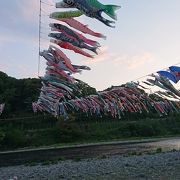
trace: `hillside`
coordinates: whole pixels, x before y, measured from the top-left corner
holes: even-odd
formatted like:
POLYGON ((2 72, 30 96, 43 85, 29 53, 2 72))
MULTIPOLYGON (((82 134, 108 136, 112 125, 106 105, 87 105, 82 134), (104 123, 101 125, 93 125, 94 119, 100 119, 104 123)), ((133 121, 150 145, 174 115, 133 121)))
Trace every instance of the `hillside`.
MULTIPOLYGON (((36 78, 18 79, 9 76, 3 72, 0 71, 0 103, 4 103, 6 104, 4 112, 1 117, 1 118, 6 117, 16 117, 29 115, 33 114, 32 109, 32 102, 37 101, 40 92, 41 84, 41 80, 36 78)), ((80 95, 84 96, 96 93, 96 89, 91 87, 87 84, 83 82, 79 82, 79 87, 83 93, 80 95)))
POLYGON ((19 116, 27 114, 32 113, 31 103, 36 100, 39 94, 39 90, 41 86, 40 80, 38 79, 33 78, 23 79, 18 79, 11 77, 6 74, 2 72, 0 72, 0 103, 4 103, 6 104, 5 111, 3 114, 3 116, 10 117, 19 116))

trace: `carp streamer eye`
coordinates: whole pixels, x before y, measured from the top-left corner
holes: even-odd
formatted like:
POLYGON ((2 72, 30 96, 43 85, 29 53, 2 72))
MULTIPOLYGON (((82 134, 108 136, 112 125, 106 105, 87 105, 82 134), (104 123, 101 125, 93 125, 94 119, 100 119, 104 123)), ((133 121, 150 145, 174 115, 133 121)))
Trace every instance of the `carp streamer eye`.
POLYGON ((74 6, 74 0, 64 0, 65 3, 72 6, 73 4, 74 6))

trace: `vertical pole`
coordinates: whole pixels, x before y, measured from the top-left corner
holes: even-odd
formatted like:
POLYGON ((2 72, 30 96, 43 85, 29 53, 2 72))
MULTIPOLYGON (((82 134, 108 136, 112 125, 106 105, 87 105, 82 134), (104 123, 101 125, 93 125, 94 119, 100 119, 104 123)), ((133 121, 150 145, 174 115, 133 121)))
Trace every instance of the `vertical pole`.
POLYGON ((42 5, 42 1, 40 0, 39 8, 40 6, 39 13, 39 46, 38 59, 38 77, 40 73, 40 50, 41 46, 40 48, 41 44, 41 15, 42 5))

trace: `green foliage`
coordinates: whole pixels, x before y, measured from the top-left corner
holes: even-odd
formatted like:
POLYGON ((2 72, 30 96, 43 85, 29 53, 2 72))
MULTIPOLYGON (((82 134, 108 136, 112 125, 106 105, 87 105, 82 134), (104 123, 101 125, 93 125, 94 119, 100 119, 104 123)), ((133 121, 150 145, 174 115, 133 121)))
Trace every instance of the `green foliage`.
POLYGON ((0 146, 3 140, 4 140, 5 134, 0 128, 0 146))
POLYGON ((12 129, 12 130, 5 133, 5 136, 2 142, 2 145, 5 147, 17 148, 20 147, 26 147, 29 143, 30 137, 29 137, 25 134, 26 133, 18 129, 12 129))
POLYGON ((27 114, 32 114, 31 102, 36 101, 39 95, 39 89, 41 86, 40 80, 38 79, 32 78, 34 79, 27 78, 29 79, 20 79, 20 80, 7 76, 5 73, 1 72, 0 73, 0 103, 4 103, 4 101, 6 105, 5 110, 2 117, 12 117, 23 116, 27 114))
POLYGON ((105 141, 136 138, 163 136, 174 135, 180 135, 180 120, 179 115, 175 116, 173 115, 172 117, 162 118, 158 118, 150 119, 152 118, 141 119, 134 121, 130 120, 100 119, 84 119, 84 121, 74 121, 74 118, 73 118, 66 122, 62 121, 61 119, 58 121, 47 116, 46 118, 40 117, 32 119, 17 121, 11 121, 13 122, 6 121, 1 125, 0 136, 0 150, 13 149, 25 147, 32 147, 47 146, 55 144, 79 143, 83 143, 105 141))
POLYGON ((126 137, 149 137, 163 134, 164 133, 164 129, 163 126, 161 126, 158 120, 146 119, 148 120, 142 121, 142 120, 138 122, 128 122, 123 125, 125 126, 121 126, 119 129, 119 131, 121 131, 123 136, 126 137))
POLYGON ((93 95, 97 94, 97 92, 95 88, 93 88, 86 83, 82 81, 79 80, 77 84, 76 84, 80 90, 81 91, 80 94, 76 94, 76 96, 80 97, 84 97, 89 95, 93 95))
POLYGON ((79 140, 83 134, 83 133, 79 127, 76 123, 61 123, 59 124, 53 129, 52 134, 54 139, 57 143, 59 142, 64 143, 69 142, 73 142, 79 140))
POLYGON ((157 148, 156 151, 156 153, 162 153, 162 148, 157 148))
POLYGON ((74 161, 77 162, 81 161, 81 158, 80 157, 76 157, 75 156, 74 161))
MULTIPOLYGON (((171 114, 167 117, 162 117, 160 118, 158 114, 152 112, 148 114, 146 113, 138 114, 140 113, 125 113, 121 120, 113 118, 107 115, 100 118, 94 115, 76 112, 72 112, 68 121, 66 123, 62 118, 57 119, 47 115, 35 116, 32 112, 31 103, 37 100, 41 86, 40 79, 22 79, 18 80, 8 76, 4 73, 0 72, 0 103, 6 103, 5 111, 1 117, 1 118, 12 117, 33 116, 29 118, 20 118, 16 120, 5 119, 4 121, 0 121, 0 149, 12 149, 26 147, 44 146, 49 145, 63 143, 82 143, 102 141, 108 141, 120 139, 139 137, 165 136, 168 135, 180 135, 180 114, 171 114)), ((80 80, 76 85, 81 89, 81 93, 76 95, 79 97, 96 94, 96 90, 80 80)), ((154 96, 153 98, 158 98, 154 96)))
MULTIPOLYGON (((0 72, 0 103, 5 103, 6 105, 5 110, 1 117, 1 118, 14 117, 19 117, 31 115, 33 114, 32 109, 32 102, 33 102, 37 100, 40 92, 41 84, 41 80, 36 78, 20 79, 19 80, 8 76, 8 75, 2 72, 0 72)), ((87 84, 81 81, 79 81, 76 85, 78 86, 81 92, 80 94, 76 94, 76 96, 80 97, 89 95, 94 94, 96 94, 96 89, 91 87, 87 84)))

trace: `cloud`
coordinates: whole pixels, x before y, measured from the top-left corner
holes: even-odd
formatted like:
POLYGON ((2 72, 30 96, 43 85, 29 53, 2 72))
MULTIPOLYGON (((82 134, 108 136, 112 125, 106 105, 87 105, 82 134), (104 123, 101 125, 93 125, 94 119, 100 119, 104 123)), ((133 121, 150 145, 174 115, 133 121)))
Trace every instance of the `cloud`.
POLYGON ((86 64, 95 64, 104 62, 115 57, 115 54, 109 53, 108 50, 109 49, 108 46, 105 46, 101 47, 98 55, 96 55, 94 59, 90 61, 86 62, 86 64))
POLYGON ((19 3, 20 14, 22 15, 21 17, 26 21, 30 22, 34 22, 36 18, 37 20, 38 16, 37 17, 39 10, 39 1, 35 0, 30 0, 32 1, 23 0, 25 1, 21 1, 20 5, 19 3))
POLYGON ((37 46, 38 45, 37 41, 38 43, 38 38, 36 37, 34 37, 26 35, 19 36, 15 36, 11 34, 3 34, 1 35, 0 36, 0 48, 2 48, 4 46, 9 44, 10 46, 11 44, 12 43, 19 42, 23 43, 22 45, 22 47, 25 42, 27 44, 31 43, 33 46, 37 46))
MULTIPOLYGON (((31 23, 35 21, 35 19, 39 20, 39 16, 40 4, 38 0, 34 0, 28 1, 29 0, 25 0, 21 1, 21 5, 20 3, 19 6, 21 14, 25 21, 31 22, 31 23)), ((41 3, 42 16, 46 15, 48 16, 52 10, 53 10, 56 8, 51 5, 55 4, 51 1, 53 0, 47 0, 43 3, 41 3)), ((48 18, 49 17, 45 18, 48 19, 48 18)))
POLYGON ((39 6, 37 0, 30 0, 32 1, 23 0, 19 1, 15 0, 11 2, 5 1, 0 8, 0 19, 1 23, 0 32, 0 46, 4 46, 4 43, 9 43, 17 41, 17 42, 21 41, 24 42, 33 42, 33 43, 38 40, 38 17, 39 19, 38 12, 39 6))
POLYGON ((95 56, 95 58, 93 60, 89 61, 86 62, 87 65, 96 65, 99 63, 109 62, 110 59, 112 63, 112 64, 118 67, 121 66, 123 66, 130 70, 132 70, 140 68, 145 66, 145 65, 153 63, 155 60, 154 55, 149 52, 143 52, 139 54, 134 55, 122 54, 115 53, 111 53, 108 51, 109 47, 107 46, 105 46, 100 49, 101 50, 98 56, 95 56))
POLYGON ((0 50, 6 43, 10 43, 15 42, 15 39, 13 39, 8 36, 4 35, 0 35, 0 50))
POLYGON ((26 28, 28 24, 29 27, 29 23, 34 24, 38 21, 35 20, 38 20, 39 8, 38 0, 33 0, 29 1, 25 0, 18 1, 20 0, 14 0, 12 1, 4 1, 1 6, 0 8, 0 12, 1 28, 7 28, 7 29, 11 28, 11 31, 13 31, 18 27, 23 26, 23 28, 21 27, 22 32, 26 28), (26 25, 23 24, 26 23, 26 25))
POLYGON ((112 63, 113 64, 118 67, 121 66, 123 66, 129 69, 130 70, 132 70, 140 68, 148 64, 150 64, 154 62, 155 60, 154 55, 149 52, 143 52, 139 54, 134 55, 122 54, 115 53, 111 53, 108 51, 109 47, 107 46, 103 46, 105 47, 102 47, 100 52, 98 56, 94 56, 96 57, 92 60, 85 63, 88 65, 97 65, 98 63, 109 62, 110 59, 112 63))
POLYGON ((113 61, 114 65, 123 65, 127 67, 128 69, 132 70, 140 68, 148 64, 149 64, 153 63, 155 59, 154 58, 153 54, 152 54, 149 52, 143 52, 143 53, 136 55, 131 56, 129 55, 121 55, 114 59, 113 61))
POLYGON ((18 71, 18 76, 15 77, 25 78, 32 77, 37 77, 37 72, 34 70, 28 67, 30 66, 26 65, 28 66, 19 64, 6 63, 4 64, 5 63, 0 63, 0 71, 2 71, 8 74, 9 75, 13 75, 13 77, 15 73, 16 75, 18 71))

